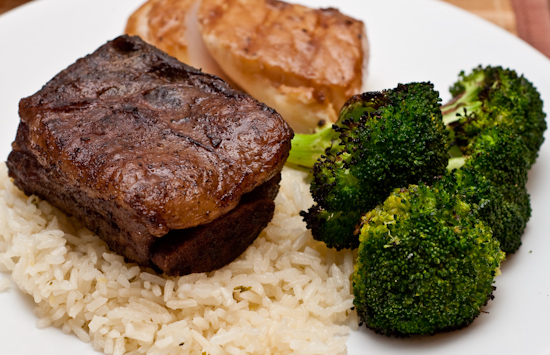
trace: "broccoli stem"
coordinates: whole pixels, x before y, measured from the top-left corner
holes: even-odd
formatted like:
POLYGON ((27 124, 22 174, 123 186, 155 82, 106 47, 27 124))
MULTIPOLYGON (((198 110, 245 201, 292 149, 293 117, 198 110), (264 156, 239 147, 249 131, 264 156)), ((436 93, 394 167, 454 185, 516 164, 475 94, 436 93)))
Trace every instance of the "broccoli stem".
POLYGON ((462 113, 474 112, 480 109, 483 103, 479 99, 479 95, 482 90, 485 77, 485 75, 481 73, 477 75, 476 80, 465 82, 461 86, 452 88, 451 92, 453 95, 453 99, 441 107, 444 124, 448 126, 460 119, 462 113))
POLYGON ((447 167, 447 171, 451 172, 452 170, 459 169, 463 166, 464 166, 466 159, 466 157, 453 157, 455 158, 450 158, 447 167))
POLYGON ((333 128, 333 123, 327 123, 317 129, 315 133, 309 134, 295 134, 291 142, 292 146, 289 156, 286 163, 297 168, 307 169, 311 169, 315 163, 321 156, 325 154, 327 149, 334 149, 338 145, 339 135, 333 128))
POLYGON ((448 126, 457 121, 461 118, 461 113, 470 112, 475 111, 481 108, 482 104, 480 101, 476 100, 478 93, 479 95, 480 87, 475 87, 473 86, 467 91, 463 93, 456 97, 448 103, 441 107, 443 116, 443 120, 444 124, 448 126))

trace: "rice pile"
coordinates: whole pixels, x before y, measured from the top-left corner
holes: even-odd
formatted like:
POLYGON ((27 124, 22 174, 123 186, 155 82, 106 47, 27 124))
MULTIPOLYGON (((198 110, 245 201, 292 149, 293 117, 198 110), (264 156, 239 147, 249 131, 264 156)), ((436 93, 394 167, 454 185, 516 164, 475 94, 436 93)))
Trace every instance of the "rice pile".
MULTIPOLYGON (((313 240, 298 212, 308 208, 312 203, 304 173, 285 168, 274 219, 254 243, 234 262, 215 272, 175 277, 159 276, 150 270, 126 263, 122 257, 112 253, 98 237, 45 202, 33 196, 27 197, 14 186, 8 177, 5 165, 0 166, 0 267, 9 272, 20 289, 35 298, 38 327, 56 326, 92 344, 94 348, 107 354, 209 354, 346 354, 346 342, 350 327, 357 327, 357 318, 353 308, 350 280, 355 256, 349 251, 336 252, 313 240)), ((0 288, 6 288, 9 281, 5 279, 0 282, 0 288)))

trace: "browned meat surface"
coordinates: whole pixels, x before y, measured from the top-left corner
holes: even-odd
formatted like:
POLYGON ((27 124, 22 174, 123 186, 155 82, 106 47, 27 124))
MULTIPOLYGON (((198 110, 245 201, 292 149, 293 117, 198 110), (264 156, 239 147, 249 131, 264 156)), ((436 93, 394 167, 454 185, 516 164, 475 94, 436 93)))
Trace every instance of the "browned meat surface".
MULTIPOLYGON (((163 243, 156 241, 173 230, 194 229, 226 217, 263 220, 256 224, 265 226, 273 213, 237 212, 254 201, 265 206, 272 204, 260 193, 253 193, 240 207, 241 198, 279 175, 289 151, 292 131, 276 112, 242 92, 234 90, 221 80, 187 66, 135 37, 122 36, 108 43, 60 73, 38 92, 20 102, 21 123, 8 162, 10 175, 27 194, 36 194, 45 198, 61 209, 80 218, 86 226, 94 230, 116 251, 144 265, 152 265, 153 250, 166 250, 155 244, 177 245, 188 233, 171 232, 163 243)), ((176 273, 188 268, 166 259, 176 256, 155 257, 176 273)), ((221 229, 214 232, 218 239, 239 237, 221 229)))

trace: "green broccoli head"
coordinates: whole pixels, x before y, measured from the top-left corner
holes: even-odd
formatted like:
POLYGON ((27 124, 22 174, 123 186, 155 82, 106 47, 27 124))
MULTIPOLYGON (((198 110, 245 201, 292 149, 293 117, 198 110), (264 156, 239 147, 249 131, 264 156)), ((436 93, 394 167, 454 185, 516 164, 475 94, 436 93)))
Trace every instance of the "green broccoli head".
POLYGON ((313 205, 308 211, 301 211, 300 215, 304 218, 307 228, 311 230, 313 235, 317 240, 324 241, 327 246, 339 250, 346 248, 353 249, 357 248, 359 244, 358 231, 358 226, 360 222, 362 214, 360 211, 327 211, 317 205, 313 205))
POLYGON ((400 84, 397 88, 380 92, 369 92, 352 97, 342 108, 339 123, 333 127, 339 134, 340 145, 337 151, 326 151, 326 155, 313 165, 312 175, 311 192, 317 205, 303 214, 316 239, 324 241, 335 248, 352 247, 358 245, 358 237, 354 232, 359 221, 359 217, 384 200, 392 189, 421 181, 428 183, 445 172, 448 161, 447 132, 442 122, 439 97, 431 83, 413 83, 405 85, 400 84))
POLYGON ((449 174, 433 185, 454 193, 463 200, 471 205, 473 215, 484 222, 487 227, 491 228, 494 238, 500 242, 501 250, 507 253, 514 253, 521 245, 521 238, 531 214, 530 198, 525 186, 510 187, 505 195, 502 189, 495 185, 488 179, 477 171, 466 166, 449 174))
POLYGON ((464 157, 464 166, 457 170, 452 171, 437 184, 459 195, 461 199, 475 206, 474 214, 493 230, 494 237, 500 241, 502 250, 509 254, 515 252, 521 244, 521 237, 531 214, 530 199, 526 189, 527 176, 529 167, 527 155, 528 150, 523 140, 506 127, 487 128, 470 142, 465 150, 468 156, 464 157))
POLYGON ((494 278, 498 273, 500 263, 504 258, 504 253, 500 250, 498 241, 492 237, 491 229, 471 213, 471 205, 459 199, 457 195, 437 188, 419 184, 393 191, 385 201, 364 216, 360 236, 359 252, 353 277, 354 302, 360 318, 365 325, 377 332, 388 335, 403 336, 419 334, 430 334, 460 328, 470 324, 479 313, 481 308, 492 296, 494 278))
POLYGON ((547 127, 543 110, 543 103, 537 90, 532 83, 512 70, 489 66, 487 67, 477 67, 470 74, 460 73, 460 78, 450 89, 453 99, 447 104, 442 107, 444 122, 454 131, 456 142, 460 147, 467 146, 474 137, 487 128, 498 126, 508 127, 523 139, 528 149, 527 155, 531 166, 535 162, 540 147, 544 139, 543 134, 547 127))
POLYGON ((521 238, 523 234, 528 221, 531 216, 531 211, 530 197, 526 189, 524 188, 518 188, 514 196, 508 198, 504 198, 497 203, 500 205, 496 213, 492 215, 492 220, 488 218, 486 224, 491 226, 494 237, 499 240, 502 250, 509 254, 516 252, 522 244, 521 238))
POLYGON ((470 158, 466 161, 466 165, 478 171, 492 181, 494 185, 501 186, 504 191, 511 186, 519 185, 524 186, 527 182, 530 165, 528 148, 520 136, 507 127, 493 127, 482 131, 465 147, 464 152, 470 158))
POLYGON ((352 97, 341 110, 343 116, 337 129, 340 133, 341 150, 334 154, 330 153, 314 165, 311 189, 315 201, 324 209, 343 211, 360 210, 366 212, 385 199, 392 189, 421 181, 430 182, 437 176, 443 174, 448 160, 447 133, 441 119, 440 106, 438 94, 430 83, 414 83, 405 85, 401 84, 395 89, 378 92, 368 92, 352 97))

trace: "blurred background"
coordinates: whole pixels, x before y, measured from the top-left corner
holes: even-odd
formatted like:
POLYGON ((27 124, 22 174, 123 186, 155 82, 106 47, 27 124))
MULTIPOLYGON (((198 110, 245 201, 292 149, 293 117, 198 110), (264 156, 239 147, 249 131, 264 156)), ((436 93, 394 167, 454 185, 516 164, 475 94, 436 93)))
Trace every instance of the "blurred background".
MULTIPOLYGON (((503 28, 513 34, 521 38, 550 58, 550 0, 441 0, 461 8, 485 19, 503 28)), ((29 1, 30 0, 0 0, 0 14, 8 11, 29 1)))

